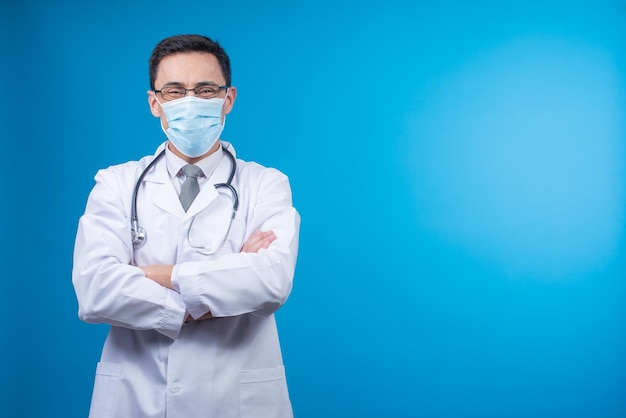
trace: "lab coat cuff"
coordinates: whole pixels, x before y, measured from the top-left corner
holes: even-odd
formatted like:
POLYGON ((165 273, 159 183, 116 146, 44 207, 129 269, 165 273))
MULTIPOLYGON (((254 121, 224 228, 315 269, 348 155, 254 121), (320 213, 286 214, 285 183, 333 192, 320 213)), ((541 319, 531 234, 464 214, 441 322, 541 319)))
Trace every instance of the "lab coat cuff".
POLYGON ((189 262, 177 265, 178 269, 177 273, 179 273, 181 280, 178 281, 181 296, 190 315, 195 319, 199 318, 209 311, 208 307, 202 303, 200 280, 200 272, 199 267, 200 263, 196 262, 189 262))
POLYGON ((180 293, 180 287, 179 280, 178 276, 179 264, 175 264, 172 271, 171 278, 171 283, 172 287, 176 292, 180 293))
POLYGON ((187 313, 187 311, 182 299, 178 293, 169 290, 164 310, 161 317, 157 331, 162 334, 172 339, 176 339, 177 338, 184 323, 187 313))

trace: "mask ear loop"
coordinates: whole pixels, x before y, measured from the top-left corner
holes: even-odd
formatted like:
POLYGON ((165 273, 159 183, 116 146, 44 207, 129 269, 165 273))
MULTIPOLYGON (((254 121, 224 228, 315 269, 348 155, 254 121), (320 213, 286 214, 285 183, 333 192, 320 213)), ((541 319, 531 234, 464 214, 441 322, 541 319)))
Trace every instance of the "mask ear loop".
POLYGON ((222 111, 223 115, 222 120, 222 132, 225 127, 226 118, 226 114, 224 112, 224 107, 226 103, 226 99, 228 98, 228 94, 230 90, 230 86, 226 88, 226 93, 224 99, 224 101, 222 105, 222 111))
MULTIPOLYGON (((159 117, 160 122, 160 126, 163 132, 169 140, 169 136, 167 134, 167 132, 163 125, 163 121, 161 117, 159 117)), ((157 102, 161 107, 161 109, 163 109, 163 105, 158 98, 157 93, 153 91, 155 99, 157 102)))
POLYGON ((169 141, 169 135, 168 137, 167 131, 164 127, 163 125, 163 121, 161 119, 160 122, 160 126, 164 134, 165 134, 169 141))

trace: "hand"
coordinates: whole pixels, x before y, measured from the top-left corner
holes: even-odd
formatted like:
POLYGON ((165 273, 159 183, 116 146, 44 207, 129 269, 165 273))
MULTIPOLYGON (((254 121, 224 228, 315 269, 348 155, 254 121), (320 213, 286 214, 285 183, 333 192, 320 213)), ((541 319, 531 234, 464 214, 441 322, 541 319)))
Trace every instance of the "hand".
POLYGON ((207 312, 207 313, 197 319, 195 319, 190 315, 188 315, 184 322, 187 324, 193 321, 198 321, 210 319, 214 318, 214 316, 210 313, 212 312, 207 312))
POLYGON ((155 264, 157 265, 140 266, 147 278, 152 280, 161 285, 170 289, 173 289, 171 281, 172 272, 174 265, 159 264, 155 264))
POLYGON ((256 232, 250 236, 250 238, 246 241, 242 247, 240 252, 256 253, 261 249, 267 249, 272 242, 276 240, 276 236, 272 230, 266 232, 262 231, 256 232))

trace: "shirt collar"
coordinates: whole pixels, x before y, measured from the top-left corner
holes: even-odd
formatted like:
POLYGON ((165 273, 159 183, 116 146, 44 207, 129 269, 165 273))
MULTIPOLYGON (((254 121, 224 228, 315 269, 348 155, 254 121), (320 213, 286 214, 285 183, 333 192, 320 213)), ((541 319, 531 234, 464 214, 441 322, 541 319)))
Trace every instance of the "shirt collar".
MULTIPOLYGON (((205 177, 209 179, 219 164, 223 156, 221 143, 219 147, 215 152, 195 163, 195 165, 201 168, 205 177)), ((169 175, 172 179, 177 177, 182 167, 188 163, 184 160, 173 153, 166 144, 165 149, 166 164, 169 175)))

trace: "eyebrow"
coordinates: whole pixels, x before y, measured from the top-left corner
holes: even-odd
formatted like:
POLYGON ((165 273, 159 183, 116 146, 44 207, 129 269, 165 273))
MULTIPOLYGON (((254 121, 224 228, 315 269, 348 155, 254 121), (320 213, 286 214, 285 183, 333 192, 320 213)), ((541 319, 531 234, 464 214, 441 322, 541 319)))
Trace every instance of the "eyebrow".
MULTIPOLYGON (((218 87, 221 85, 211 81, 204 81, 196 83, 194 87, 205 86, 214 86, 218 87)), ((168 82, 163 85, 162 88, 169 87, 186 87, 183 83, 175 81, 171 81, 173 82, 168 82)))

